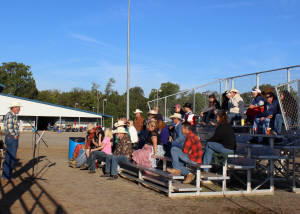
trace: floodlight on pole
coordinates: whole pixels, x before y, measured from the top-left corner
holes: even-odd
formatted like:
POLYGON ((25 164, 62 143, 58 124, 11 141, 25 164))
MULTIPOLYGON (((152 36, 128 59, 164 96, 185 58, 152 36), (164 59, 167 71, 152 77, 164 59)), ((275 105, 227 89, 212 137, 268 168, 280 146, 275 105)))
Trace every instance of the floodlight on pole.
POLYGON ((129 65, 130 59, 130 0, 128 0, 128 17, 127 40, 127 107, 126 116, 128 121, 129 119, 129 105, 130 107, 129 102, 130 102, 129 100, 129 96, 130 80, 130 63, 129 65))

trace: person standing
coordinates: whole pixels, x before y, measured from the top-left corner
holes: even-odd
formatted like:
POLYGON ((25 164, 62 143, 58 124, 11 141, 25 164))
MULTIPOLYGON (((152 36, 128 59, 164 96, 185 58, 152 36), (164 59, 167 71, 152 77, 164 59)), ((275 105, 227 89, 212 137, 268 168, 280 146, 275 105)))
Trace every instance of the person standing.
POLYGON ((144 123, 144 119, 141 115, 141 113, 143 113, 140 109, 136 109, 134 113, 136 116, 136 118, 134 120, 134 126, 138 133, 139 135, 141 131, 142 131, 144 123))
POLYGON ((5 160, 3 168, 2 178, 7 179, 7 180, 12 178, 12 172, 14 168, 15 164, 17 151, 19 142, 19 126, 17 120, 17 114, 19 114, 21 105, 19 104, 21 103, 12 103, 10 106, 10 111, 5 115, 4 122, 5 137, 6 151, 5 160))

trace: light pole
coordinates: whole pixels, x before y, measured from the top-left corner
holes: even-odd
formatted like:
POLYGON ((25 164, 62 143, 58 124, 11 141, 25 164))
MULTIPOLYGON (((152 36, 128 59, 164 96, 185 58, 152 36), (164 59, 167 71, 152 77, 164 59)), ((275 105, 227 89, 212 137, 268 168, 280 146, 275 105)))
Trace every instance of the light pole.
POLYGON ((127 112, 126 110, 127 114, 127 120, 129 120, 129 96, 130 80, 130 64, 129 66, 130 58, 130 41, 129 43, 130 39, 130 0, 128 0, 128 18, 127 35, 127 112))
POLYGON ((105 124, 104 119, 104 111, 105 113, 104 108, 104 103, 108 101, 107 100, 106 98, 104 99, 103 100, 103 112, 102 119, 103 123, 102 126, 104 127, 105 124))

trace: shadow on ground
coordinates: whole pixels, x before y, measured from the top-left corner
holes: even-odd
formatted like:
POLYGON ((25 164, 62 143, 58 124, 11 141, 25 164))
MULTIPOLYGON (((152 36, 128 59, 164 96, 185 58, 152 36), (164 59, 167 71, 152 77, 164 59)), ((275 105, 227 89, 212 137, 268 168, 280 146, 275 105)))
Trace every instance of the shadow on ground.
POLYGON ((67 213, 61 205, 40 185, 38 181, 43 179, 38 176, 44 173, 50 167, 54 166, 56 164, 48 164, 44 165, 41 169, 32 176, 32 170, 38 162, 42 162, 45 158, 45 156, 40 156, 40 157, 33 159, 29 161, 24 165, 19 168, 14 172, 13 179, 6 181, 1 181, 0 186, 0 214, 9 214, 13 213, 12 208, 13 204, 19 202, 23 209, 24 213, 28 214, 35 213, 39 213, 48 214, 52 213, 59 214, 63 214, 67 213), (30 195, 30 197, 27 196, 30 195))

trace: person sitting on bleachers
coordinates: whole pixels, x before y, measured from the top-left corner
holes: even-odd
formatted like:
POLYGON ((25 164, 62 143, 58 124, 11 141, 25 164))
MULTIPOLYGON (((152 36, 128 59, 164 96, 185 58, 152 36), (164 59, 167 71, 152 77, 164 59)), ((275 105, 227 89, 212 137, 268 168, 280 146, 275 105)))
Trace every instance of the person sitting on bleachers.
POLYGON ((189 103, 185 103, 183 107, 184 107, 185 114, 184 119, 184 121, 189 122, 193 127, 196 123, 195 114, 193 114, 192 109, 192 105, 189 103))
POLYGON ((175 104, 174 109, 174 113, 177 113, 181 114, 182 118, 183 119, 184 119, 185 113, 181 107, 181 105, 179 104, 175 104))
POLYGON ((190 183, 194 180, 195 176, 195 175, 188 170, 184 165, 186 163, 201 164, 202 160, 202 145, 198 136, 195 135, 192 131, 192 127, 190 123, 186 122, 185 121, 182 125, 182 132, 186 137, 185 143, 184 144, 183 149, 181 149, 177 147, 172 147, 171 152, 172 162, 173 168, 168 168, 167 171, 172 174, 177 175, 181 175, 186 176, 184 181, 182 182, 186 184, 190 183))
POLYGON ((265 101, 263 97, 261 95, 261 90, 259 89, 254 89, 252 92, 252 94, 253 98, 252 103, 247 110, 246 114, 247 116, 247 122, 253 123, 256 115, 263 112, 264 111, 264 107, 265 101))
POLYGON ((169 117, 171 118, 173 122, 171 126, 168 128, 173 129, 172 141, 171 142, 171 147, 177 147, 181 149, 182 149, 185 141, 185 135, 183 135, 181 127, 182 126, 182 122, 181 115, 177 113, 176 113, 169 117))
POLYGON ((222 99, 221 110, 223 110, 227 112, 228 110, 229 95, 230 93, 227 89, 222 95, 222 99))
POLYGON ((218 110, 220 109, 220 105, 214 94, 210 94, 212 95, 209 95, 209 102, 207 107, 205 107, 201 113, 202 120, 201 123, 202 125, 206 125, 206 124, 210 123, 210 125, 216 126, 214 121, 216 116, 217 109, 218 110))
POLYGON ((104 135, 104 137, 102 141, 100 141, 99 147, 96 148, 91 152, 84 169, 90 169, 90 172, 88 173, 95 173, 96 167, 96 160, 98 161, 98 165, 99 163, 100 165, 101 161, 105 161, 105 159, 107 155, 111 155, 112 151, 112 142, 113 138, 112 131, 110 128, 106 128, 104 135))
POLYGON ((133 121, 131 120, 130 119, 127 123, 128 130, 130 138, 132 143, 137 143, 138 141, 138 133, 136 129, 133 124, 133 121))
POLYGON ((273 93, 274 92, 268 92, 265 97, 267 102, 265 103, 264 112, 257 115, 256 116, 254 120, 254 123, 253 128, 254 128, 258 129, 259 125, 262 125, 263 130, 263 134, 266 134, 266 129, 268 128, 272 128, 270 129, 274 130, 274 122, 276 114, 279 112, 279 105, 278 101, 275 97, 273 93))
MULTIPOLYGON (((233 153, 236 148, 236 140, 234 132, 229 122, 229 120, 225 111, 219 111, 217 114, 217 127, 213 136, 209 139, 207 141, 205 148, 205 152, 203 158, 203 165, 210 165, 214 153, 223 153, 228 154, 233 153)), ((208 169, 204 169, 205 172, 208 172, 208 169)))
POLYGON ((160 140, 161 144, 164 148, 164 150, 167 145, 169 140, 169 138, 170 136, 168 127, 162 120, 158 120, 157 122, 158 128, 157 128, 159 136, 160 136, 160 140))
POLYGON ((158 133, 158 128, 157 121, 153 120, 150 120, 147 125, 148 133, 147 138, 146 136, 145 144, 142 149, 139 149, 133 152, 132 157, 132 158, 137 164, 150 168, 150 167, 155 168, 156 166, 156 161, 155 156, 164 156, 165 152, 162 145, 161 146, 160 136, 158 133))
POLYGON ((111 177, 107 179, 109 180, 114 180, 118 178, 118 164, 123 162, 127 162, 131 160, 132 156, 133 149, 132 148, 132 144, 128 135, 127 132, 124 127, 118 127, 114 132, 119 140, 114 152, 113 151, 113 155, 106 155, 105 162, 106 163, 105 168, 105 173, 100 177, 111 177))
POLYGON ((244 114, 244 103, 243 99, 240 95, 239 91, 236 89, 232 88, 230 91, 229 95, 228 110, 229 112, 228 117, 230 122, 232 122, 234 120, 240 120, 242 115, 244 114))

